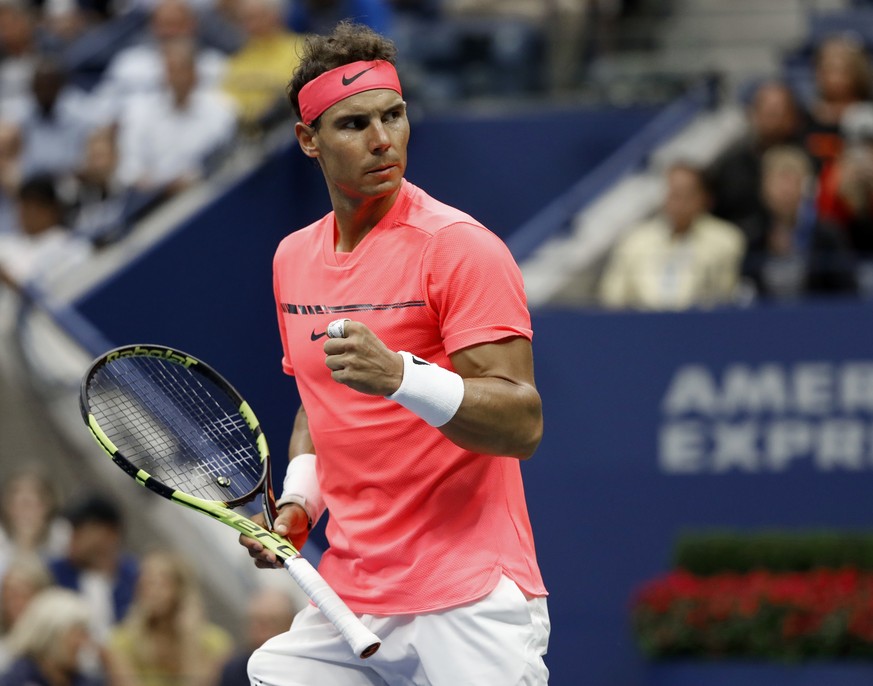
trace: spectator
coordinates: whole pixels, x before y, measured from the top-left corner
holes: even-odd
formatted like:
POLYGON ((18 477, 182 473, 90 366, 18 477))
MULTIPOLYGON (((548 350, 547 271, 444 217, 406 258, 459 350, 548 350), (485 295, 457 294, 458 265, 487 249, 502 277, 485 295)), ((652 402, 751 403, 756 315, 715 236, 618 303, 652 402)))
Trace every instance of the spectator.
POLYGON ((32 685, 69 686, 102 686, 103 680, 83 672, 80 665, 92 645, 88 629, 89 607, 84 600, 74 593, 64 589, 51 588, 42 592, 30 603, 9 637, 9 648, 14 660, 9 668, 0 677, 0 686, 28 686, 32 685))
POLYGON ((847 240, 852 250, 860 257, 868 261, 873 258, 873 105, 856 105, 847 109, 843 117, 841 128, 847 145, 834 163, 825 167, 820 174, 817 201, 819 215, 822 221, 838 227, 847 240))
POLYGON ((57 191, 54 178, 44 175, 38 175, 23 182, 18 190, 17 199, 18 220, 22 232, 0 235, 0 282, 16 289, 31 279, 56 278, 65 271, 83 262, 91 254, 91 247, 88 242, 71 233, 65 222, 65 206, 57 191))
MULTIPOLYGON (((532 89, 545 81, 551 91, 557 94, 573 91, 581 83, 582 73, 588 47, 587 34, 591 30, 592 38, 607 44, 610 35, 609 18, 615 18, 621 9, 621 3, 614 0, 597 0, 593 2, 574 0, 551 0, 544 2, 529 2, 525 0, 442 0, 443 17, 456 20, 485 19, 488 33, 493 33, 490 61, 514 73, 508 75, 518 83, 532 89), (596 20, 596 28, 589 27, 589 19, 596 20)), ((508 78, 502 89, 510 93, 508 78)))
POLYGON ((148 35, 144 41, 124 49, 113 58, 95 91, 103 123, 110 123, 118 118, 133 96, 160 93, 166 86, 166 72, 163 46, 169 42, 184 40, 191 41, 195 47, 197 80, 203 86, 218 87, 223 79, 227 56, 216 50, 200 47, 197 42, 197 16, 184 0, 160 0, 151 13, 148 35))
POLYGON ((802 128, 801 110, 793 93, 786 83, 778 81, 766 81, 756 88, 747 109, 748 127, 746 134, 723 152, 706 171, 713 194, 712 214, 734 224, 762 210, 760 194, 761 180, 761 156, 772 146, 799 142, 802 128))
POLYGON ((10 658, 7 645, 10 633, 30 603, 36 595, 53 584, 52 576, 42 559, 33 553, 22 553, 11 559, 0 579, 0 672, 9 666, 10 658))
POLYGON ((16 126, 20 137, 20 173, 25 176, 44 173, 60 176, 71 173, 82 158, 87 137, 92 127, 88 99, 84 92, 68 84, 66 72, 58 62, 49 58, 42 58, 37 62, 32 76, 30 92, 9 105, 6 111, 6 119, 16 126))
POLYGON ((816 213, 813 191, 814 171, 811 163, 803 151, 795 147, 776 147, 765 153, 762 165, 762 192, 765 210, 763 215, 749 218, 745 225, 750 241, 742 272, 760 297, 766 299, 789 299, 811 294, 855 293, 856 289, 853 257, 841 236, 834 228, 820 221, 816 213))
POLYGON ((8 562, 22 555, 31 554, 47 559, 66 550, 70 536, 68 523, 59 516, 59 498, 53 483, 41 469, 29 467, 14 472, 3 480, 0 495, 0 575, 3 574, 8 562))
POLYGON ((18 128, 13 124, 0 120, 0 238, 5 234, 16 233, 20 230, 17 215, 16 197, 20 180, 20 156, 21 142, 18 128))
POLYGON ((122 624, 113 632, 107 645, 107 663, 115 685, 122 686, 158 686, 168 684, 183 684, 187 686, 213 686, 217 683, 219 672, 232 650, 232 639, 224 630, 208 621, 204 614, 198 581, 193 570, 180 556, 159 550, 146 555, 142 562, 142 571, 136 590, 134 601, 122 624))
POLYGON ((229 59, 222 89, 236 102, 240 120, 244 128, 251 129, 272 112, 278 110, 287 119, 291 119, 291 112, 286 103, 285 88, 289 78, 299 63, 303 39, 285 28, 284 15, 286 4, 284 0, 240 0, 240 22, 247 36, 244 48, 229 59))
POLYGON ((873 83, 869 56, 861 43, 847 36, 836 36, 823 41, 816 52, 815 71, 815 96, 808 108, 808 121, 804 141, 804 146, 815 162, 816 171, 839 155, 842 148, 842 139, 840 133, 840 122, 845 111, 851 105, 870 100, 873 83))
POLYGON ((35 14, 36 10, 22 0, 9 0, 0 4, 0 117, 5 117, 5 109, 7 104, 27 94, 29 90, 38 52, 35 28, 36 18, 35 14))
MULTIPOLYGON (((564 3, 507 2, 500 0, 478 2, 465 0, 443 1, 440 6, 440 21, 426 24, 409 35, 404 35, 409 29, 404 21, 399 22, 398 36, 411 63, 424 66, 423 73, 414 76, 414 86, 419 96, 428 100, 501 95, 518 95, 544 87, 543 60, 543 41, 553 18, 557 21, 564 3)), ((573 55, 564 54, 563 81, 573 81, 577 75, 573 55)), ((550 36, 549 47, 560 53, 568 42, 556 33, 550 36)), ((565 15, 562 32, 574 32, 574 18, 565 15)), ((574 51, 582 44, 573 44, 574 51)))
POLYGON ((181 190, 203 176, 205 158, 231 142, 236 131, 236 113, 229 99, 217 91, 198 87, 194 43, 184 39, 165 43, 163 54, 168 86, 167 91, 137 98, 125 111, 119 123, 119 179, 124 185, 144 189, 165 188, 171 193, 181 190))
POLYGON ((91 11, 85 6, 88 0, 43 0, 40 25, 41 31, 40 41, 43 51, 53 54, 60 54, 67 49, 86 33, 88 29, 101 23, 109 18, 91 11))
POLYGON ((666 174, 667 190, 661 213, 632 230, 615 248, 601 281, 601 301, 609 308, 633 308, 647 310, 678 310, 699 306, 713 306, 731 302, 734 296, 744 247, 744 238, 739 228, 708 213, 709 197, 702 170, 680 163, 671 166, 666 174))
POLYGON ((106 126, 93 131, 87 141, 84 156, 79 166, 66 185, 66 191, 71 205, 72 223, 76 231, 95 240, 102 237, 120 222, 124 221, 125 203, 127 197, 123 186, 117 178, 118 158, 116 129, 112 126, 106 126))
POLYGON ((386 0, 296 0, 292 4, 289 25, 298 34, 315 34, 328 35, 340 21, 347 20, 363 24, 384 35, 390 35, 392 27, 393 10, 386 0))
POLYGON ((254 650, 262 645, 270 638, 288 630, 293 620, 296 610, 292 595, 281 589, 267 586, 258 590, 248 602, 245 643, 238 652, 233 655, 223 667, 219 686, 249 686, 250 682, 247 673, 247 664, 249 657, 254 650))
POLYGON ((124 617, 132 600, 139 567, 137 559, 125 551, 123 537, 124 520, 120 509, 110 500, 94 494, 76 502, 67 514, 73 530, 66 555, 52 559, 49 565, 56 581, 59 585, 82 594, 89 603, 92 633, 100 641, 104 640, 112 627, 124 617))

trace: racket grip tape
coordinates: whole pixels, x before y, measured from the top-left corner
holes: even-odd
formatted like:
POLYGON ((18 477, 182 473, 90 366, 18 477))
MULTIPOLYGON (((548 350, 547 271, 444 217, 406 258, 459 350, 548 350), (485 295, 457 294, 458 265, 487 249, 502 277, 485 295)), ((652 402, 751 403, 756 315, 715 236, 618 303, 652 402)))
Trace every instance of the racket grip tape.
POLYGON ((284 565, 292 577, 306 594, 339 631, 352 648, 356 655, 362 658, 368 658, 377 651, 381 644, 381 640, 365 626, 307 560, 300 555, 285 560, 284 565))

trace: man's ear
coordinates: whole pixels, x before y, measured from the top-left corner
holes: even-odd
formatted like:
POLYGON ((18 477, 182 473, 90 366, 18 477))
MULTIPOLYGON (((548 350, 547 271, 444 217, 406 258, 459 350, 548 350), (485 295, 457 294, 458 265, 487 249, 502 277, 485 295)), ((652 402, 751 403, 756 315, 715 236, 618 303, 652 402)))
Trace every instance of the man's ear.
POLYGON ((294 131, 300 147, 304 154, 311 158, 315 158, 319 157, 319 152, 318 147, 314 139, 316 134, 315 129, 300 122, 296 122, 294 131))

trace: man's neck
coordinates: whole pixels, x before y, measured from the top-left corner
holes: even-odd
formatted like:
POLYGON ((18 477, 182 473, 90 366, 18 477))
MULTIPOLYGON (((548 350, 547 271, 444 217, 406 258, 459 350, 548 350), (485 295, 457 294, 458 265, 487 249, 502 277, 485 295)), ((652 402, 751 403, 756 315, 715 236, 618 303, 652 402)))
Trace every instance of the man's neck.
POLYGON ((684 239, 686 237, 690 234, 693 223, 693 221, 682 224, 677 224, 668 221, 671 231, 671 237, 678 240, 684 239))
POLYGON ((337 233, 335 247, 336 252, 351 252, 392 208, 397 199, 399 190, 394 193, 383 197, 361 200, 353 200, 343 196, 339 198, 333 198, 333 202, 337 233))

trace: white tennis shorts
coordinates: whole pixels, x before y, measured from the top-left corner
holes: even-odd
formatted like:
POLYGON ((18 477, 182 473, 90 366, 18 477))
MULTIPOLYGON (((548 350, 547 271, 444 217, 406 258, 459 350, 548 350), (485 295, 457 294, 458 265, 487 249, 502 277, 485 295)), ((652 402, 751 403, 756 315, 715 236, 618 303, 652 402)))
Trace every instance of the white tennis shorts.
POLYGON ((543 660, 547 650, 550 625, 545 597, 528 599, 513 581, 503 576, 494 591, 481 600, 462 606, 428 614, 391 616, 361 615, 362 622, 382 639, 380 650, 368 659, 357 658, 333 625, 311 604, 299 612, 290 630, 267 641, 249 660, 248 671, 252 686, 541 686, 548 684, 548 671, 543 660))

